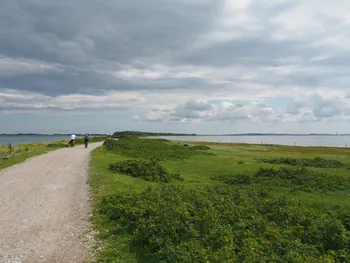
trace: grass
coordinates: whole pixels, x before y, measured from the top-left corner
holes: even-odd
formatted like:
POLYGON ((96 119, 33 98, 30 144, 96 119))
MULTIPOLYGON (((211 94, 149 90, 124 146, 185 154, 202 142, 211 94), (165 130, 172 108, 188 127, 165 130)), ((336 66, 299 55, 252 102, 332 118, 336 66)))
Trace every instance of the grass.
POLYGON ((350 149, 317 147, 293 147, 283 146, 189 142, 187 147, 181 142, 170 142, 163 140, 140 139, 126 137, 116 141, 106 141, 105 146, 92 151, 90 184, 92 188, 94 213, 93 222, 105 246, 97 256, 97 262, 350 262, 350 219, 349 205, 350 197, 349 183, 350 149), (174 180, 166 184, 148 181, 135 176, 122 169, 117 171, 109 169, 110 165, 126 163, 134 159, 143 162, 154 161, 170 174, 180 174, 184 181, 174 180))
MULTIPOLYGON (((6 145, 0 146, 0 170, 22 162, 32 157, 49 152, 50 151, 55 150, 60 148, 69 147, 68 141, 56 141, 58 142, 41 143, 27 144, 12 146, 6 145)), ((107 137, 94 137, 89 139, 89 143, 104 141, 107 137)), ((75 144, 79 145, 84 144, 83 139, 77 139, 75 144)))
POLYGON ((51 150, 45 143, 39 143, 35 144, 31 144, 14 146, 12 149, 8 149, 10 148, 6 146, 0 146, 0 169, 3 169, 24 161, 29 158, 45 153, 46 153, 51 150))

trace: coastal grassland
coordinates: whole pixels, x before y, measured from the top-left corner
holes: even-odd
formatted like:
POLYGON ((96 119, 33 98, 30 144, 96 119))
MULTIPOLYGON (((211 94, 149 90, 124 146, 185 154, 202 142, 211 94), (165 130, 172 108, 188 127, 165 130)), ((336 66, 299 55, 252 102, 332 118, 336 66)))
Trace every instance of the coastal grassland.
POLYGON ((24 161, 27 159, 35 156, 41 154, 48 152, 49 150, 46 143, 36 143, 34 144, 29 144, 13 146, 14 147, 5 145, 1 146, 0 147, 0 169, 6 168, 13 165, 24 161))
POLYGON ((116 140, 106 140, 104 146, 94 150, 92 154, 90 183, 92 187, 94 214, 92 220, 104 245, 97 257, 97 262, 282 262, 350 262, 350 178, 350 150, 343 148, 297 147, 266 145, 170 142, 163 139, 142 139, 124 136, 116 140), (181 180, 159 180, 164 175, 178 175, 181 180))
MULTIPOLYGON (((13 165, 24 161, 29 158, 55 150, 60 148, 69 147, 68 141, 58 141, 56 142, 37 143, 18 145, 14 146, 10 145, 0 145, 0 169, 6 168, 13 165)), ((89 143, 105 141, 107 137, 93 137, 89 139, 89 143)), ((80 138, 76 140, 76 144, 79 145, 84 144, 83 139, 80 138)))

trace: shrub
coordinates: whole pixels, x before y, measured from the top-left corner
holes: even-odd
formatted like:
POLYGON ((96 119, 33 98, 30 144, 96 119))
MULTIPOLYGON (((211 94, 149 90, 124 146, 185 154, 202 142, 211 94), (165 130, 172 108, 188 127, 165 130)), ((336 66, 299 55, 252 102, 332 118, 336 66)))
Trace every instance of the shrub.
POLYGON ((235 185, 236 184, 249 184, 256 183, 261 184, 261 183, 270 185, 286 187, 287 186, 294 186, 294 188, 305 191, 309 191, 310 189, 322 191, 331 191, 348 189, 350 186, 350 177, 340 174, 334 174, 322 173, 310 170, 304 167, 293 168, 281 167, 277 169, 273 168, 264 168, 260 167, 253 175, 244 174, 222 175, 212 178, 215 180, 220 180, 227 184, 235 185))
POLYGON ((254 182, 254 180, 250 175, 246 174, 238 174, 233 176, 231 175, 223 175, 215 177, 212 179, 216 180, 225 181, 223 182, 230 185, 241 184, 250 184, 254 182))
POLYGON ((107 150, 133 158, 142 159, 150 159, 158 161, 171 160, 182 160, 187 159, 195 155, 202 154, 206 154, 205 152, 196 150, 191 147, 183 147, 183 146, 167 142, 166 140, 160 139, 143 139, 132 137, 124 137, 117 140, 109 139, 104 142, 104 145, 107 150))
POLYGON ((189 190, 171 185, 156 188, 149 188, 140 193, 118 194, 104 198, 100 204, 100 212, 118 225, 118 229, 110 232, 112 236, 121 228, 132 236, 132 250, 145 262, 240 262, 244 263, 259 262, 349 262, 349 249, 350 235, 342 220, 333 214, 317 214, 284 197, 275 198, 264 192, 245 192, 241 190, 232 191, 231 187, 224 186, 206 187, 189 190))
POLYGON ((195 145, 197 146, 192 146, 192 149, 199 150, 210 150, 210 147, 201 145, 195 145))
MULTIPOLYGON (((104 136, 99 136, 97 137, 89 137, 89 143, 99 142, 104 141, 108 138, 104 136)), ((84 138, 77 138, 75 141, 76 144, 84 144, 84 138)))
POLYGON ((304 158, 302 159, 291 158, 281 157, 283 158, 265 159, 260 159, 261 162, 272 164, 285 164, 295 166, 305 166, 321 168, 341 168, 345 167, 345 164, 337 160, 333 160, 325 159, 320 157, 316 157, 313 159, 304 158))
POLYGON ((110 164, 109 169, 110 171, 124 174, 144 179, 144 180, 154 182, 160 182, 167 183, 171 181, 171 179, 180 180, 184 179, 178 174, 171 174, 166 171, 160 164, 155 161, 126 160, 128 161, 124 161, 118 162, 114 164, 110 164))
POLYGON ((13 147, 11 143, 9 143, 8 145, 7 143, 8 152, 11 153, 12 153, 13 149, 13 147))
POLYGON ((65 143, 55 142, 54 143, 50 143, 46 146, 49 148, 60 148, 69 147, 69 145, 65 143))

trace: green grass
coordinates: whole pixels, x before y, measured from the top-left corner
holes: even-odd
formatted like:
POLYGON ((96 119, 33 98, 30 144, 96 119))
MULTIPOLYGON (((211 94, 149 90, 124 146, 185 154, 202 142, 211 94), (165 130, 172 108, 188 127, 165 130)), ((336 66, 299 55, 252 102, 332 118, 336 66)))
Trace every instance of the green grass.
POLYGON ((37 144, 31 144, 15 146, 14 146, 11 151, 7 146, 0 146, 0 169, 3 169, 24 161, 29 158, 45 153, 46 153, 51 150, 43 143, 39 143, 37 144))
POLYGON ((317 147, 297 147, 262 145, 203 143, 191 143, 185 148, 184 143, 168 142, 164 140, 139 139, 126 137, 116 141, 106 141, 105 146, 92 151, 90 184, 92 188, 94 213, 92 220, 105 246, 97 256, 97 262, 192 262, 231 262, 230 259, 240 262, 349 262, 350 236, 345 218, 350 217, 350 189, 341 185, 348 186, 350 161, 350 149, 317 147), (133 159, 146 161, 154 160, 169 173, 182 175, 183 181, 172 180, 167 186, 110 170, 110 165, 133 159), (279 212, 272 219, 267 209, 271 203, 280 203, 280 209, 286 209, 289 220, 279 223, 279 212), (234 229, 227 227, 231 219, 219 216, 227 210, 229 218, 235 217, 237 212, 241 210, 242 223, 251 229, 245 234, 243 225, 234 229), (240 253, 249 246, 259 246, 259 251, 265 253, 263 257, 256 258, 240 253), (342 237, 341 241, 334 237, 333 241, 327 240, 327 236, 333 235, 326 231, 335 231, 342 237), (229 203, 240 197, 245 206, 238 204, 231 210, 229 203), (297 231, 296 226, 312 218, 313 222, 297 231), (258 226, 270 228, 271 234, 262 235, 258 226), (243 183, 238 180, 241 175, 249 176, 250 183, 243 183), (180 229, 187 229, 188 235, 175 237, 180 229), (305 241, 307 230, 314 235, 312 241, 305 241), (284 242, 289 249, 288 253, 277 244, 284 242), (268 172, 263 176, 256 176, 260 168, 268 172), (298 244, 289 248, 290 239, 295 239, 298 244), (215 204, 208 214, 204 214, 209 204, 215 204), (259 193, 265 193, 263 199, 254 197, 259 193), (208 225, 200 219, 203 215, 209 221, 208 225), (226 232, 228 245, 221 239, 226 232), (226 199, 224 207, 220 208, 223 204, 215 202, 226 199), (189 229, 183 221, 193 225, 189 229), (293 214, 299 221, 291 220, 293 214), (286 172, 278 172, 280 168, 284 168, 286 172), (327 185, 334 184, 332 188, 327 189, 327 185), (240 236, 241 241, 236 241, 235 237, 240 236), (195 242, 200 235, 201 242, 195 242), (340 215, 340 211, 344 212, 346 216, 340 215), (250 207, 251 214, 245 207, 250 207), (213 229, 217 232, 211 236, 213 229), (339 185, 333 182, 338 179, 339 185), (288 202, 281 201, 286 197, 288 202), (277 241, 271 239, 272 234, 277 241), (172 232, 172 227, 178 230, 172 232))

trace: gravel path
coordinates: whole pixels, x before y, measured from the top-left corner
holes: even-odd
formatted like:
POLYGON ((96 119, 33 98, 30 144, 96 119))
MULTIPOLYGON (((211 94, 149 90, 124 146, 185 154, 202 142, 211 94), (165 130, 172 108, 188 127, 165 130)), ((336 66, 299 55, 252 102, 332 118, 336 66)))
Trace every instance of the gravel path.
POLYGON ((88 150, 81 146, 56 150, 30 159, 22 163, 0 171, 0 262, 18 263, 23 262, 53 262, 66 263, 81 262, 90 256, 93 240, 88 219, 91 212, 89 202, 88 165, 91 151, 103 143, 89 144, 88 150))

